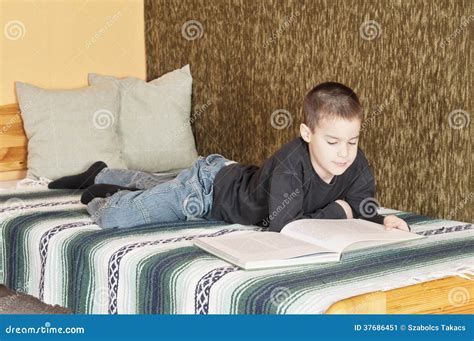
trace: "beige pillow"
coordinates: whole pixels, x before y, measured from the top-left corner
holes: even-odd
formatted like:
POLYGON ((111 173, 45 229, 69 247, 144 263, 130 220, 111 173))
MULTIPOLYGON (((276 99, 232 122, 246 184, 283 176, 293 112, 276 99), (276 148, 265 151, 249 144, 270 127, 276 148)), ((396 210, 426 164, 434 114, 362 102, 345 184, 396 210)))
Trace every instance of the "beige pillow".
POLYGON ((161 172, 190 167, 198 157, 190 124, 192 81, 189 64, 182 68, 168 73, 159 78, 149 82, 133 77, 118 79, 112 76, 105 76, 92 73, 88 75, 89 84, 96 84, 106 82, 114 82, 120 86, 121 101, 120 116, 118 131, 121 142, 122 157, 128 168, 149 172, 161 172))
POLYGON ((121 156, 116 129, 117 116, 119 109, 119 90, 116 84, 109 82, 78 89, 66 90, 48 90, 29 84, 21 82, 16 82, 16 90, 25 131, 28 140, 27 177, 35 179, 42 177, 54 180, 60 177, 85 171, 93 162, 100 160, 106 162, 110 168, 126 168, 121 156))

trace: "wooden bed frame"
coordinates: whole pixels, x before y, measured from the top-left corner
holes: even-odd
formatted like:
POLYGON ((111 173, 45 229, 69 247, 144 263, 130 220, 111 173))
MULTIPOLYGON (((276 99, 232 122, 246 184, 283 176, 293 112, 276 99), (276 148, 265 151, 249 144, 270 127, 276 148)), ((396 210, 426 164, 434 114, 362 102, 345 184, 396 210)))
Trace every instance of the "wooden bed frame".
MULTIPOLYGON (((336 302, 327 310, 325 314, 474 314, 474 278, 470 279, 459 277, 449 277, 441 279, 417 284, 384 292, 378 291, 356 296, 336 302), (450 296, 456 295, 455 290, 459 292, 462 301, 458 304, 450 302, 450 296)), ((27 156, 27 138, 24 131, 18 104, 0 106, 0 181, 20 179, 24 178, 26 174, 27 156)))
POLYGON ((0 106, 0 181, 21 179, 25 177, 26 173, 27 157, 27 138, 24 131, 19 109, 18 104, 12 104, 10 105, 0 106))

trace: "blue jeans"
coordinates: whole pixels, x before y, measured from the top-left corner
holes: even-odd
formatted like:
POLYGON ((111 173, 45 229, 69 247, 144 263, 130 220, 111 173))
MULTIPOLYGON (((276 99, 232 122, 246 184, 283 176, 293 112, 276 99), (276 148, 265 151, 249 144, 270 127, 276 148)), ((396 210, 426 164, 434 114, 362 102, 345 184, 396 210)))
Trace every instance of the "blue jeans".
POLYGON ((219 154, 212 154, 206 157, 199 156, 194 165, 179 172, 176 176, 172 174, 168 176, 156 175, 138 171, 104 168, 95 178, 95 184, 104 183, 139 188, 140 190, 134 191, 122 190, 107 198, 95 198, 87 205, 87 209, 93 221, 103 228, 123 228, 152 223, 168 222, 203 219, 213 220, 210 216, 212 207, 214 178, 220 169, 226 165, 236 162, 227 159, 219 154))

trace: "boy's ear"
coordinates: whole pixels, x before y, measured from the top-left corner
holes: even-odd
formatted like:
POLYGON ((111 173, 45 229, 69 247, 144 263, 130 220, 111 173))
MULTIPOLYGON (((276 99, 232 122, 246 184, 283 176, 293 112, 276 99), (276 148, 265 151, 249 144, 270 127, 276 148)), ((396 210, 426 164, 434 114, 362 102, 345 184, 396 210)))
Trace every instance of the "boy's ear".
POLYGON ((303 123, 301 123, 300 126, 300 134, 303 139, 308 143, 310 142, 312 134, 311 130, 308 126, 303 123))

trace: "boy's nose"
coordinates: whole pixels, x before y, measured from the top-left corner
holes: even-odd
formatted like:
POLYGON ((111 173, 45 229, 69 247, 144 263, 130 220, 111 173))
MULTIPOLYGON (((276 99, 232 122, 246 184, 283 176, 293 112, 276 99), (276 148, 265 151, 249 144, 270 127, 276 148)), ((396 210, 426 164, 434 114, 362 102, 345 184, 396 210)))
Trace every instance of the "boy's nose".
POLYGON ((342 158, 346 158, 348 155, 348 148, 344 146, 343 146, 339 148, 338 153, 338 157, 342 158))

